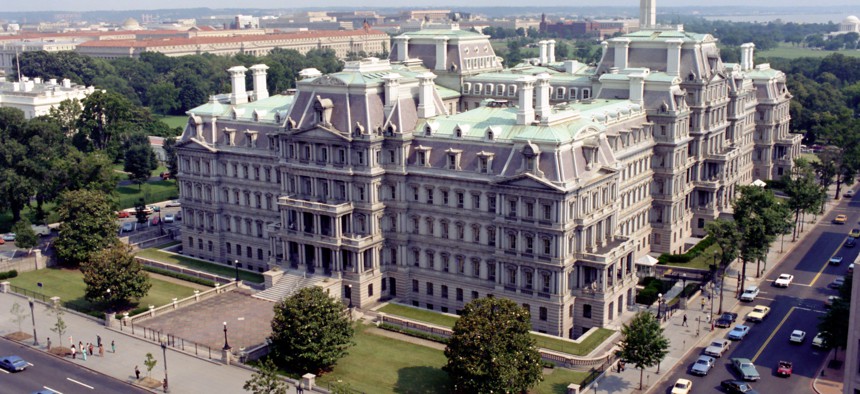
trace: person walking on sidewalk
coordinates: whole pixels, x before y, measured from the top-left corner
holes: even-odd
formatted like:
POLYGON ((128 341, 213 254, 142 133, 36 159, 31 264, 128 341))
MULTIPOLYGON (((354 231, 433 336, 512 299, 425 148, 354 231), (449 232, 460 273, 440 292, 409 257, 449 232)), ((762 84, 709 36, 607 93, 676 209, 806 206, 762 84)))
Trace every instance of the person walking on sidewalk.
POLYGON ((111 344, 112 353, 116 353, 116 347, 114 339, 113 341, 112 339, 111 344))
POLYGON ((47 350, 50 351, 51 347, 51 340, 49 336, 47 339, 47 350))
POLYGON ((97 335, 97 339, 96 346, 100 346, 99 347, 102 345, 102 341, 100 335, 97 335))
POLYGON ((134 369, 135 375, 137 380, 140 380, 140 371, 137 365, 136 367, 135 365, 134 369))
POLYGON ((94 355, 94 345, 92 343, 88 343, 88 345, 89 355, 92 356, 94 355))
POLYGON ((82 353, 82 357, 83 361, 87 361, 87 356, 88 350, 85 348, 84 348, 81 353, 82 353))
POLYGON ((687 316, 685 313, 683 316, 682 326, 688 326, 687 320, 687 316))
POLYGON ((77 353, 76 347, 73 343, 70 350, 73 360, 76 359, 76 351, 77 353))
POLYGON ((706 302, 704 297, 702 297, 701 302, 701 310, 704 311, 705 309, 706 302))
POLYGON ((98 345, 99 355, 100 357, 104 357, 104 346, 101 344, 98 345))

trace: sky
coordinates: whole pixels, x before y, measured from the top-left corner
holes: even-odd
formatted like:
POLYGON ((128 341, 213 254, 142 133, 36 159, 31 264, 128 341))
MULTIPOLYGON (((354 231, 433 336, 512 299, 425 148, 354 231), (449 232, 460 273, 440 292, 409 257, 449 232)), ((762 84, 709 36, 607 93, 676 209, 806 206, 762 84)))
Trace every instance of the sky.
MULTIPOLYGON (((424 8, 433 7, 453 9, 464 6, 463 2, 458 0, 365 0, 361 1, 349 0, 317 0, 310 2, 283 0, 247 0, 238 2, 234 0, 148 0, 143 2, 139 0, 30 0, 28 1, 9 1, 3 6, 3 11, 75 11, 186 8, 206 7, 211 8, 281 8, 320 7, 420 7, 424 8)), ((680 6, 693 7, 747 5, 763 7, 812 6, 820 7, 824 6, 855 5, 857 0, 818 0, 812 3, 808 0, 758 0, 752 3, 748 0, 658 0, 658 6, 680 6)), ((639 0, 603 0, 598 3, 591 0, 534 0, 527 4, 535 7, 546 6, 615 6, 638 7, 639 0)), ((471 0, 466 3, 471 7, 512 6, 522 6, 526 4, 521 0, 471 0)))

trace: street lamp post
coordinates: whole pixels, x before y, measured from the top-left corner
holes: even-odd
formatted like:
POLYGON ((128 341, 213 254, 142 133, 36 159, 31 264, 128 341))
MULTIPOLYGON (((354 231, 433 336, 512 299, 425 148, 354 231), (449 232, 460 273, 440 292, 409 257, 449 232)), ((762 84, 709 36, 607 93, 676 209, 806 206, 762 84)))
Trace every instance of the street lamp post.
POLYGON ((599 386, 597 382, 595 380, 594 385, 594 393, 597 394, 599 386))
POLYGON ((162 342, 161 347, 163 351, 164 365, 164 373, 165 375, 163 385, 164 391, 165 393, 169 393, 168 384, 168 373, 166 357, 166 350, 167 346, 166 343, 162 342))
POLYGON ((227 321, 223 322, 223 328, 225 343, 223 349, 224 350, 230 350, 231 348, 228 343, 227 336, 227 321))
POLYGON ((33 329, 34 335, 33 333, 34 340, 33 346, 39 346, 39 343, 37 337, 35 321, 34 306, 34 299, 32 298, 28 298, 29 305, 31 310, 31 314, 33 329))
POLYGON ((239 260, 237 259, 238 260, 234 260, 235 274, 235 280, 238 282, 240 280, 239 275, 239 270, 238 263, 239 265, 239 260))
POLYGON ((658 310, 657 314, 658 320, 662 320, 663 319, 662 302, 662 297, 663 297, 662 293, 658 293, 658 310))
POLYGON ((686 273, 681 273, 682 283, 682 292, 683 306, 685 310, 687 308, 687 304, 686 283, 686 273))

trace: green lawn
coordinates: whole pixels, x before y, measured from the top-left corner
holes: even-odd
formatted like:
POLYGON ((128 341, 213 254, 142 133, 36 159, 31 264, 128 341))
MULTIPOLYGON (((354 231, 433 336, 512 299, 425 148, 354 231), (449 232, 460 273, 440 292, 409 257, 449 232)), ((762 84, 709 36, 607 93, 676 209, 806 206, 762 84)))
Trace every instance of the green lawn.
POLYGON ((157 202, 174 199, 178 198, 178 190, 175 184, 175 180, 168 180, 166 181, 160 181, 144 183, 139 190, 138 185, 119 186, 116 190, 118 196, 119 208, 124 209, 133 207, 141 196, 147 204, 157 202))
POLYGON ((778 58, 795 59, 803 57, 812 57, 821 58, 835 53, 839 53, 848 56, 860 57, 860 51, 856 50, 824 51, 826 50, 814 50, 810 48, 800 47, 796 47, 791 44, 785 43, 780 43, 778 47, 774 49, 765 51, 756 51, 756 58, 762 58, 766 61, 768 57, 778 58))
MULTIPOLYGON (((4 233, 9 232, 14 223, 12 221, 12 211, 4 211, 0 213, 0 233, 4 233)), ((56 204, 52 202, 44 204, 44 209, 47 214, 46 223, 56 223, 59 219, 58 213, 55 210, 56 204)), ((25 207, 22 211, 22 217, 26 217, 31 223, 36 223, 36 211, 34 206, 33 208, 25 207)))
POLYGON ((165 116, 159 119, 170 127, 173 128, 179 127, 184 129, 188 121, 188 116, 165 116))
POLYGON ((801 157, 805 159, 811 163, 818 163, 820 162, 820 158, 814 153, 801 153, 800 156, 801 157))
MULTIPOLYGON (((85 313, 96 315, 100 314, 101 310, 84 298, 86 284, 82 281, 83 275, 79 270, 59 269, 48 269, 39 269, 41 270, 20 273, 18 277, 8 280, 14 285, 30 291, 41 293, 48 297, 59 296, 64 305, 71 309, 85 313), (37 283, 43 283, 43 287, 39 288, 37 283)), ((193 288, 157 279, 151 278, 152 287, 147 295, 136 304, 143 307, 150 305, 162 306, 171 302, 173 298, 184 298, 193 295, 193 288)))
MULTIPOLYGON (((197 270, 229 278, 235 277, 235 268, 228 266, 213 263, 184 256, 172 254, 151 248, 138 251, 137 256, 167 263, 178 265, 197 270)), ((261 274, 243 270, 240 270, 240 279, 261 284, 264 280, 261 274)))
MULTIPOLYGON (((550 338, 539 335, 533 335, 537 343, 538 347, 575 355, 579 356, 583 356, 588 354, 601 344, 615 332, 612 330, 601 328, 579 344, 559 339, 550 338)), ((456 322, 458 318, 446 315, 436 312, 402 305, 390 303, 377 310, 381 312, 392 315, 401 316, 409 319, 428 323, 444 327, 452 328, 456 322)))
MULTIPOLYGON (((390 338, 367 333, 368 326, 360 325, 356 327, 355 346, 349 349, 349 354, 339 361, 332 372, 319 377, 317 381, 320 386, 327 388, 329 383, 340 380, 349 384, 352 389, 368 393, 440 393, 449 392, 447 374, 440 369, 447 361, 442 351, 390 338)), ((544 375, 544 381, 529 393, 536 394, 564 394, 568 384, 581 382, 587 376, 587 372, 579 372, 556 367, 544 375)))
POLYGON ((717 253, 717 260, 719 260, 720 249, 718 244, 715 243, 707 248, 698 256, 686 263, 667 263, 666 266, 672 266, 696 269, 708 270, 710 269, 710 265, 714 263, 714 253, 717 253))

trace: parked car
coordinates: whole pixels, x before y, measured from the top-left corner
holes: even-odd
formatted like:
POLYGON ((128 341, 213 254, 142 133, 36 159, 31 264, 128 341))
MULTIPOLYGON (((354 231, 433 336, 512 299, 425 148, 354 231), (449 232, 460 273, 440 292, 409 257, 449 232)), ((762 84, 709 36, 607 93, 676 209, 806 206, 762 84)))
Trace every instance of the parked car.
POLYGON ((133 232, 135 228, 135 223, 133 222, 126 222, 122 224, 120 231, 121 233, 128 232, 133 232))
POLYGON ((751 381, 759 380, 760 376, 754 364, 749 359, 745 358, 734 358, 731 360, 734 368, 741 375, 744 380, 751 381))
POLYGON ((151 205, 147 207, 153 212, 160 212, 161 210, 161 208, 159 206, 155 205, 151 205))
POLYGON ((735 313, 728 312, 723 314, 716 320, 715 325, 716 327, 727 328, 731 326, 735 322, 738 315, 735 313))
POLYGON ((117 218, 121 218, 120 219, 124 218, 128 218, 130 217, 130 213, 128 211, 124 211, 117 211, 116 214, 117 218))
POLYGON ((165 207, 180 207, 181 205, 180 201, 178 200, 171 200, 165 204, 165 207))
POLYGON ((720 357, 729 349, 731 342, 726 339, 715 339, 705 348, 704 353, 709 356, 720 357))
POLYGON ((750 286, 749 286, 745 289, 740 297, 740 300, 743 301, 750 302, 755 300, 755 299, 758 295, 760 291, 758 287, 759 286, 752 285, 750 286))
POLYGON ((176 221, 181 221, 182 219, 182 212, 180 211, 176 213, 175 218, 176 221))
POLYGON ((844 245, 846 247, 851 248, 855 246, 856 246, 856 238, 851 238, 849 237, 846 241, 844 245))
POLYGON ((847 274, 853 274, 854 267, 854 263, 850 263, 847 269, 847 274))
POLYGON ((0 239, 0 245, 4 245, 5 243, 5 242, 2 238, 1 236, 0 239))
POLYGON ((828 262, 832 265, 840 265, 843 260, 843 257, 841 256, 833 256, 835 257, 831 257, 828 262))
POLYGON ((8 371, 13 372, 19 372, 25 370, 29 364, 19 356, 12 355, 0 358, 0 367, 8 371))
POLYGON ((770 313, 770 308, 766 306, 759 305, 755 306, 753 310, 746 315, 746 320, 754 322, 760 322, 770 313))
POLYGON ((743 381, 735 380, 725 380, 721 382, 721 386, 727 393, 732 394, 758 394, 758 392, 752 388, 749 384, 743 381))
POLYGON ((743 325, 736 325, 727 335, 728 339, 735 340, 742 340, 748 333, 751 327, 743 325))
POLYGON ((166 180, 171 179, 171 175, 170 172, 166 171, 160 174, 160 176, 162 180, 166 180))
POLYGON ((692 366, 690 372, 696 375, 705 376, 712 369, 715 364, 715 360, 712 356, 701 355, 692 366))
POLYGON ((847 221, 847 216, 843 214, 839 214, 833 219, 833 223, 838 224, 845 224, 847 221))
POLYGON ((789 341, 793 343, 801 343, 805 340, 806 334, 804 331, 800 330, 793 330, 791 334, 790 333, 789 341))
POLYGON ((831 307, 835 301, 841 299, 841 297, 833 295, 831 295, 825 300, 824 305, 827 308, 831 307))
POLYGON ((40 237, 45 236, 49 236, 51 233, 51 229, 46 225, 31 225, 32 230, 40 237))
POLYGON ((671 394, 690 394, 692 387, 692 381, 685 379, 678 379, 674 385, 673 385, 671 390, 671 394))
POLYGON ((2 237, 3 240, 9 242, 14 242, 16 238, 16 235, 17 234, 9 232, 11 233, 4 234, 2 237))
POLYGON ((830 288, 834 289, 838 289, 843 286, 845 282, 845 278, 840 276, 840 277, 835 278, 828 286, 830 288))
POLYGON ((173 214, 168 214, 166 215, 165 215, 163 220, 165 224, 166 223, 173 223, 175 220, 175 215, 173 214))
POLYGON ((854 196, 854 191, 852 189, 848 189, 843 195, 844 197, 851 198, 854 196))
POLYGON ((822 348, 826 347, 826 345, 825 332, 818 332, 812 341, 812 345, 813 347, 822 348))
POLYGON ((788 288, 789 286, 793 281, 793 275, 782 273, 773 283, 774 286, 779 287, 788 288))
POLYGON ((788 361, 784 361, 780 360, 777 365, 777 369, 776 374, 779 376, 788 377, 792 376, 793 366, 792 362, 788 361))
POLYGON ((142 212, 147 215, 151 215, 154 211, 150 208, 152 207, 143 207, 142 212))
POLYGON ((151 219, 150 224, 153 226, 159 225, 161 221, 159 217, 157 216, 155 216, 151 219))
POLYGON ((856 228, 853 228, 849 234, 849 236, 852 238, 856 238, 860 237, 860 229, 856 228))

